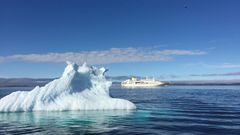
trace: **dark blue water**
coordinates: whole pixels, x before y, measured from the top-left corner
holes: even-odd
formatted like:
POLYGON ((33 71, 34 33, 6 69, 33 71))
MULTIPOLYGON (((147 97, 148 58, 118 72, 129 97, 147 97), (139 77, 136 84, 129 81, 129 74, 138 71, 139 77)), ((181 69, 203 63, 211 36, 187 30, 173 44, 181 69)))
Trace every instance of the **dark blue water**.
MULTIPOLYGON (((138 109, 134 111, 114 110, 116 111, 76 111, 54 112, 36 112, 14 113, 0 113, 0 134, 80 134, 103 134, 126 135, 143 134, 188 135, 197 134, 201 135, 205 134, 210 135, 240 135, 240 86, 167 86, 159 88, 149 89, 124 89, 117 86, 113 86, 110 91, 112 96, 115 97, 127 99, 135 103, 138 109)), ((33 88, 0 88, 0 98, 16 90, 29 90, 33 88)))

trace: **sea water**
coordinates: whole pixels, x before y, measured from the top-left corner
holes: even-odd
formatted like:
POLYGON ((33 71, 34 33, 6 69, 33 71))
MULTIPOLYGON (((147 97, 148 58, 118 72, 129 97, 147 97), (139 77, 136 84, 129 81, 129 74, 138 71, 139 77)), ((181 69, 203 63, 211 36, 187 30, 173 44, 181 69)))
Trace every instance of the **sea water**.
MULTIPOLYGON (((42 111, 32 112, 22 112, 0 113, 0 134, 112 134, 116 135, 139 134, 155 134, 174 135, 178 134, 183 135, 193 135, 197 134, 201 135, 205 134, 210 135, 236 135, 240 134, 240 86, 167 86, 147 89, 145 88, 123 88, 118 85, 113 85, 110 89, 110 95, 115 98, 119 98, 126 99, 132 102, 137 106, 137 110, 115 110, 93 111, 60 111, 46 112, 42 111)), ((5 88, 0 88, 0 98, 18 90, 27 91, 32 90, 32 88, 22 87, 15 88, 13 87, 9 87, 5 88)))

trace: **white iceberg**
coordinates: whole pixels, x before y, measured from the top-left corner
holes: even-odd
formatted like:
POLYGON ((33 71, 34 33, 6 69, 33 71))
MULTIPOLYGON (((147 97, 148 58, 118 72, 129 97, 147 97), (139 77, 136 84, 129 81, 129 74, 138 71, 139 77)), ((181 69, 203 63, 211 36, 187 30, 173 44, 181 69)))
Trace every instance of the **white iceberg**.
POLYGON ((115 98, 110 97, 109 92, 109 88, 112 83, 105 78, 104 74, 107 70, 105 68, 101 68, 91 67, 84 64, 80 66, 74 63, 69 62, 62 76, 58 79, 52 81, 42 87, 36 87, 30 91, 20 91, 14 92, 0 99, 0 112, 5 112, 28 111, 53 111, 76 110, 89 110, 128 109, 136 109, 136 106, 131 102, 127 100, 115 98))

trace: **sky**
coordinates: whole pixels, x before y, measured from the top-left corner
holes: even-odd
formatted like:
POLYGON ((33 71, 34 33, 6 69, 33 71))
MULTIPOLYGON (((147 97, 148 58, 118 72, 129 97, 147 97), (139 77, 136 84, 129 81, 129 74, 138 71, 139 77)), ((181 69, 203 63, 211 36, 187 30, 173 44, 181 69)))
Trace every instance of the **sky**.
POLYGON ((84 62, 99 67, 103 66, 109 69, 108 75, 113 76, 121 76, 130 75, 155 77, 165 80, 204 80, 240 79, 240 44, 240 0, 132 0, 50 0, 33 1, 29 0, 2 0, 0 3, 0 77, 5 78, 17 78, 21 77, 40 78, 57 77, 61 75, 66 65, 65 61, 72 61, 80 64, 84 62))

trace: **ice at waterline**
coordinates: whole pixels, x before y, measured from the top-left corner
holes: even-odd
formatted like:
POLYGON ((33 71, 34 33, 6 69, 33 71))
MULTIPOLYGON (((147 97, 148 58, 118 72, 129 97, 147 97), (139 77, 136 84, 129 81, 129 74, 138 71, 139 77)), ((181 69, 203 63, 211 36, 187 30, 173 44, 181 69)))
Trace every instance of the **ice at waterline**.
POLYGON ((136 106, 131 102, 127 100, 115 98, 110 97, 109 92, 109 88, 112 83, 105 78, 104 74, 107 70, 105 68, 101 68, 91 67, 84 64, 80 66, 74 63, 68 62, 64 72, 61 77, 50 82, 42 87, 37 86, 33 90, 29 91, 20 91, 14 92, 0 99, 0 112, 30 111, 54 111, 77 110, 105 110, 112 109, 110 110, 119 109, 136 109, 136 106))

